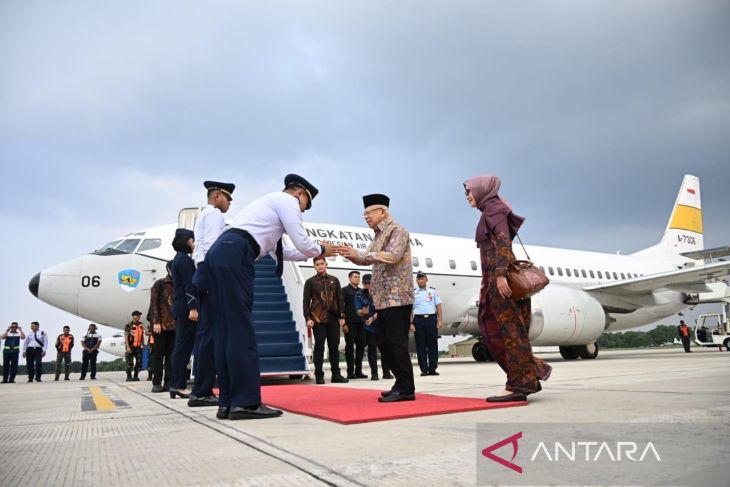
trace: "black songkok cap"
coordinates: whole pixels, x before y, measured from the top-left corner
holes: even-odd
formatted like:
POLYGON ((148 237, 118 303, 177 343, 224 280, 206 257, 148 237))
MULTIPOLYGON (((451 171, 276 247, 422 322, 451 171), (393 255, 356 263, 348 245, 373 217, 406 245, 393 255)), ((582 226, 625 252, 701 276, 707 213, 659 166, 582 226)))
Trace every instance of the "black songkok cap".
POLYGON ((305 189, 309 197, 309 202, 306 208, 307 210, 311 208, 313 199, 317 196, 319 190, 301 176, 294 174, 288 174, 285 178, 284 182, 285 184, 285 188, 292 186, 296 186, 305 189))
POLYGON ((235 189, 235 184, 231 183, 226 183, 214 181, 204 181, 204 186, 208 191, 215 190, 219 190, 225 194, 228 197, 229 201, 232 200, 232 194, 235 189))
POLYGON ((386 207, 389 207, 390 198, 388 196, 381 194, 372 194, 363 196, 364 207, 367 208, 374 205, 382 205, 386 207))
POLYGON ((427 278, 427 276, 426 274, 422 272, 418 272, 416 278, 417 276, 417 279, 423 278, 427 278))
POLYGON ((141 311, 137 310, 136 310, 132 312, 132 315, 135 316, 140 316, 142 315, 141 311))

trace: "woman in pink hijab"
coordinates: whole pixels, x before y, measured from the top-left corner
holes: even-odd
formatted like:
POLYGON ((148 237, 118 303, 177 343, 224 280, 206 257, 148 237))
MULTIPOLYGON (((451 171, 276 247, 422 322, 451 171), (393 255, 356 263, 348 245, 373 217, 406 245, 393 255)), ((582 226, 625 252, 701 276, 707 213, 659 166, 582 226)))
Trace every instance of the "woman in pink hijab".
POLYGON ((551 366, 533 356, 529 339, 529 327, 531 319, 531 306, 530 299, 515 301, 511 299, 511 291, 506 278, 510 263, 516 259, 512 251, 512 240, 525 219, 513 213, 510 204, 499 195, 500 179, 494 175, 473 176, 464 183, 467 200, 471 206, 480 210, 481 214, 477 227, 475 239, 480 250, 482 273, 483 278, 480 293, 478 320, 482 334, 482 339, 494 359, 508 375, 505 390, 498 395, 486 398, 488 402, 526 401, 526 396, 541 390, 540 380, 547 380, 552 370, 551 366))

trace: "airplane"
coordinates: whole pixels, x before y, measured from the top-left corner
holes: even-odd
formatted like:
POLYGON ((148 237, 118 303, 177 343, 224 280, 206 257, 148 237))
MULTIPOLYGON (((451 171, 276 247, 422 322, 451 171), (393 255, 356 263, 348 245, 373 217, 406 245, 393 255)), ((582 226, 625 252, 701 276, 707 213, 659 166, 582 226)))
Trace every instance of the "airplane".
MULTIPOLYGON (((683 180, 663 237, 658 244, 630 255, 623 255, 529 245, 525 246, 532 261, 548 275, 551 283, 531 299, 532 317, 529 335, 534 346, 558 346, 561 356, 567 360, 596 358, 599 352, 597 341, 601 333, 640 327, 668 317, 702 303, 728 302, 730 291, 726 277, 730 271, 730 263, 722 258, 730 255, 730 246, 704 250, 699 177, 686 175, 683 180)), ((199 208, 181 210, 178 223, 143 229, 116 238, 96 251, 49 268, 35 275, 29 282, 30 293, 46 303, 86 319, 120 329, 129 321, 130 310, 148 308, 150 289, 155 279, 165 277, 165 263, 175 255, 170 243, 178 226, 192 228, 199 208)), ((444 321, 440 334, 480 337, 477 315, 481 276, 478 251, 472 239, 415 233, 410 233, 414 276, 419 270, 429 275, 429 284, 437 289, 443 301, 444 321)), ((373 232, 368 228, 327 224, 305 223, 307 233, 316 240, 350 244, 357 248, 366 248, 373 238, 373 232)), ((344 284, 351 269, 366 273, 369 268, 356 265, 340 256, 329 257, 328 270, 344 284)), ((285 272, 298 273, 300 284, 315 273, 312 261, 291 263, 285 272)), ((303 318, 295 312, 301 308, 301 289, 290 289, 294 281, 289 280, 287 290, 298 327, 303 327, 303 318)), ((471 350, 476 361, 492 360, 487 349, 478 339, 471 350)), ((517 260, 527 256, 520 246, 513 245, 517 260)))

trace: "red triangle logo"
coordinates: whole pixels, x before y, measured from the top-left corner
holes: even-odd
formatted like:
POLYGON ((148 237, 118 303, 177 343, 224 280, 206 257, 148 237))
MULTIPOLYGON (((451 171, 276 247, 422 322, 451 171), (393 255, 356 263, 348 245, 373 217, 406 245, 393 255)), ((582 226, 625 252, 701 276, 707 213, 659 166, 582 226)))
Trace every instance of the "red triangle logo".
POLYGON ((512 436, 504 439, 482 450, 482 455, 491 460, 496 462, 521 474, 523 471, 521 467, 511 462, 515 459, 518 452, 518 440, 522 438, 522 431, 512 436), (511 459, 507 460, 492 453, 508 444, 512 444, 513 450, 513 454, 511 459))

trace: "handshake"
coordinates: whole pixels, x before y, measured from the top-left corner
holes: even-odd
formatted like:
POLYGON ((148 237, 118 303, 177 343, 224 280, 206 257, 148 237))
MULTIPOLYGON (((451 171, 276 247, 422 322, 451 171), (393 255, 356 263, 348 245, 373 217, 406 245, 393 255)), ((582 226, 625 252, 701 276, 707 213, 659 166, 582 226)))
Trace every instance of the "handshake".
POLYGON ((320 243, 325 250, 323 257, 329 257, 339 255, 344 257, 350 259, 357 257, 357 250, 348 244, 335 245, 328 241, 324 241, 320 243))

